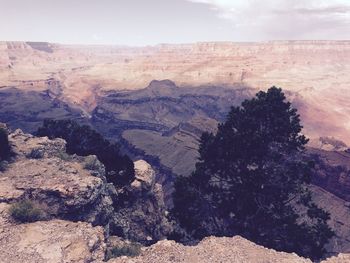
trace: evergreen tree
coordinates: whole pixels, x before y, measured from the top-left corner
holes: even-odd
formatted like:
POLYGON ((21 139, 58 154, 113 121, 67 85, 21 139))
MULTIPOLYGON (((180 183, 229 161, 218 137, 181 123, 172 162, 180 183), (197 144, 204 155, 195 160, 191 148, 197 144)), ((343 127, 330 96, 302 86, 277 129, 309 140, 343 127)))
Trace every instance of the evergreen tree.
POLYGON ((312 201, 310 192, 307 187, 310 181, 313 166, 304 153, 305 145, 308 140, 300 133, 302 128, 297 110, 291 107, 291 103, 287 102, 281 89, 273 87, 266 92, 259 92, 253 99, 244 101, 240 107, 232 107, 226 121, 218 126, 217 135, 204 133, 201 138, 199 150, 200 157, 195 170, 190 177, 179 179, 176 184, 176 191, 174 195, 174 215, 189 234, 198 239, 208 235, 241 235, 259 244, 279 250, 298 253, 300 255, 319 259, 325 252, 324 246, 334 234, 327 224, 330 215, 316 206, 312 201))

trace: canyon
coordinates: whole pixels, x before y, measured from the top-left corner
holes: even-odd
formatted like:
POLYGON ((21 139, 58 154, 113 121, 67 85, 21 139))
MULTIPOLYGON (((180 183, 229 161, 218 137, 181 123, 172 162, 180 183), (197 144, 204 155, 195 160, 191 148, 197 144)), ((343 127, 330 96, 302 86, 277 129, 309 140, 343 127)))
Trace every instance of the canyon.
MULTIPOLYGON (((0 223, 9 229, 0 233, 6 241, 11 235, 21 241, 17 247, 26 254, 38 256, 34 260, 45 262, 49 259, 54 263, 61 260, 103 262, 108 237, 102 232, 110 231, 114 234, 147 242, 164 238, 171 227, 164 216, 171 205, 173 182, 177 176, 187 176, 193 171, 198 155, 197 151, 201 134, 205 132, 215 132, 218 124, 224 120, 231 106, 237 106, 260 90, 265 90, 272 86, 282 87, 288 98, 300 113, 305 134, 311 138, 307 151, 314 158, 317 172, 314 176, 312 190, 316 203, 331 213, 330 224, 337 235, 327 247, 330 255, 350 252, 350 243, 347 238, 350 231, 350 221, 347 215, 350 201, 350 154, 348 147, 350 140, 349 76, 350 62, 350 41, 276 41, 272 42, 248 43, 213 42, 177 45, 164 44, 145 47, 101 46, 78 46, 39 42, 0 42, 0 122, 4 122, 13 130, 21 128, 10 135, 19 156, 7 172, 1 173, 0 198, 0 223), (57 139, 37 138, 26 133, 34 133, 46 118, 76 120, 81 123, 90 125, 108 139, 118 141, 122 151, 134 159, 138 177, 131 186, 136 201, 133 206, 115 210, 112 204, 118 193, 106 183, 99 166, 95 172, 83 167, 88 157, 73 156, 66 160, 59 154, 64 151, 65 141, 57 139), (18 225, 9 219, 6 212, 10 204, 27 197, 34 198, 37 202, 49 204, 47 221, 18 225), (46 254, 41 244, 52 243, 52 249, 60 248, 61 254, 46 254), (40 160, 30 157, 31 152, 37 149, 45 151, 40 160), (40 232, 39 240, 33 237, 33 231, 40 232), (146 193, 154 196, 149 200, 144 198, 146 193), (55 231, 66 234, 53 237, 55 231), (77 215, 78 209, 85 212, 77 215), (73 242, 81 244, 78 248, 73 242)), ((134 259, 115 259, 110 262, 154 262, 154 255, 159 255, 159 262, 174 260, 205 262, 207 246, 226 258, 211 258, 210 262, 239 262, 252 259, 251 255, 275 262, 310 262, 297 256, 267 250, 239 237, 224 239, 210 237, 194 247, 186 247, 171 241, 163 241, 144 249, 141 256, 134 259), (236 254, 227 255, 233 249, 237 249, 236 254)), ((10 263, 17 251, 7 248, 16 244, 0 244, 10 263)), ((348 255, 341 255, 326 262, 342 262, 348 255)))
POLYGON ((309 145, 311 155, 319 150, 325 161, 334 160, 326 174, 320 173, 314 183, 345 199, 349 199, 348 166, 349 154, 345 152, 349 143, 350 115, 348 104, 350 78, 347 73, 350 65, 350 41, 276 41, 272 42, 248 43, 213 42, 176 45, 165 44, 143 47, 109 46, 81 46, 36 42, 0 42, 0 121, 7 123, 13 129, 20 128, 27 132, 34 133, 45 118, 62 119, 73 119, 92 126, 107 138, 118 141, 122 146, 122 150, 135 160, 144 159, 163 175, 157 179, 165 189, 166 202, 171 205, 172 182, 176 176, 187 176, 192 172, 198 156, 197 149, 201 134, 206 131, 215 132, 218 123, 224 120, 231 106, 238 106, 243 100, 251 97, 259 90, 265 90, 273 85, 282 87, 288 98, 299 111, 304 128, 303 132, 311 139, 309 145), (338 166, 345 167, 342 171, 338 166))
POLYGON ((88 115, 98 105, 98 99, 111 91, 138 90, 147 87, 152 80, 170 79, 180 87, 196 87, 206 85, 211 85, 232 88, 239 86, 248 87, 254 91, 265 90, 273 85, 283 88, 300 111, 307 135, 313 138, 324 136, 332 136, 350 144, 348 135, 350 127, 349 112, 347 105, 349 98, 348 86, 350 81, 347 73, 350 66, 350 41, 278 41, 274 42, 250 43, 215 42, 175 45, 166 44, 144 47, 74 46, 44 43, 22 42, 0 42, 0 87, 16 87, 22 90, 44 91, 48 89, 50 95, 79 108, 88 115))

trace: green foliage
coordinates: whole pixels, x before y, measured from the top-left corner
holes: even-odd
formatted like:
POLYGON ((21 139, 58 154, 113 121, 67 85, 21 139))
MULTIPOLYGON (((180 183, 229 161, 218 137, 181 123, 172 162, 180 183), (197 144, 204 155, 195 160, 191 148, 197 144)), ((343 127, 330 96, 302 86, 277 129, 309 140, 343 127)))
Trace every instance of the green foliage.
POLYGON ((116 143, 112 143, 105 139, 90 127, 85 125, 80 125, 74 121, 70 120, 45 120, 42 128, 38 128, 37 136, 47 136, 50 138, 63 138, 67 143, 67 154, 76 154, 81 156, 96 155, 100 162, 104 163, 106 170, 106 174, 107 180, 117 186, 122 186, 131 183, 134 179, 134 166, 132 160, 127 156, 120 153, 119 147, 116 143))
POLYGON ((28 222, 34 222, 43 219, 44 215, 44 212, 33 202, 29 200, 23 200, 16 203, 12 204, 9 211, 11 216, 16 220, 23 223, 28 222))
POLYGON ((123 256, 134 257, 140 255, 141 251, 141 245, 137 243, 128 243, 130 244, 125 244, 118 246, 116 246, 112 248, 107 250, 106 256, 106 260, 110 260, 109 259, 123 256))
POLYGON ((259 244, 279 250, 298 253, 300 255, 313 258, 320 258, 325 252, 324 246, 334 234, 327 224, 330 215, 319 208, 312 202, 310 193, 307 187, 309 183, 313 167, 312 163, 304 154, 304 147, 307 142, 306 138, 300 134, 302 128, 297 110, 292 108, 290 103, 285 101, 285 97, 281 89, 273 87, 266 92, 258 92, 255 98, 244 101, 240 107, 232 107, 225 123, 219 124, 217 135, 206 133, 202 134, 199 150, 200 157, 195 170, 189 178, 181 178, 175 183, 176 191, 174 195, 174 208, 173 213, 183 227, 195 238, 199 239, 209 235, 241 235, 259 244))
POLYGON ((8 133, 6 129, 1 127, 0 128, 0 162, 6 159, 10 156, 11 149, 10 144, 8 138, 8 133))

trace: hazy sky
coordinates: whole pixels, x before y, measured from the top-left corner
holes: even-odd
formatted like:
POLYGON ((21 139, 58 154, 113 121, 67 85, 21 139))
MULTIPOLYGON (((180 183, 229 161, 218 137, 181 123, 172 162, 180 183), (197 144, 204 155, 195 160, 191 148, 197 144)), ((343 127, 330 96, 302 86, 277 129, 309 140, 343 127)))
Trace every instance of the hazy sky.
POLYGON ((308 39, 350 39, 350 0, 203 0, 0 0, 0 40, 13 40, 46 41, 62 43, 137 45, 151 45, 159 43, 184 43, 200 41, 254 41, 308 39))

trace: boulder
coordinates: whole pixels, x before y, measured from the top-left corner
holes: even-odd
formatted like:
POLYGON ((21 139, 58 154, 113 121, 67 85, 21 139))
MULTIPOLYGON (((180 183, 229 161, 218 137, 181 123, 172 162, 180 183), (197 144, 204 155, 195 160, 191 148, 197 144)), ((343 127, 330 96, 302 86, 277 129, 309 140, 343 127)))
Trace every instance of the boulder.
POLYGON ((120 199, 127 199, 126 205, 120 206, 122 202, 120 201, 115 204, 117 207, 113 217, 113 222, 111 225, 111 232, 116 235, 119 235, 125 238, 145 244, 150 244, 165 238, 172 230, 172 224, 167 218, 167 211, 164 201, 164 197, 162 185, 156 182, 155 177, 155 172, 149 164, 142 160, 134 162, 135 168, 135 179, 130 186, 123 190, 123 192, 119 192, 120 199))

